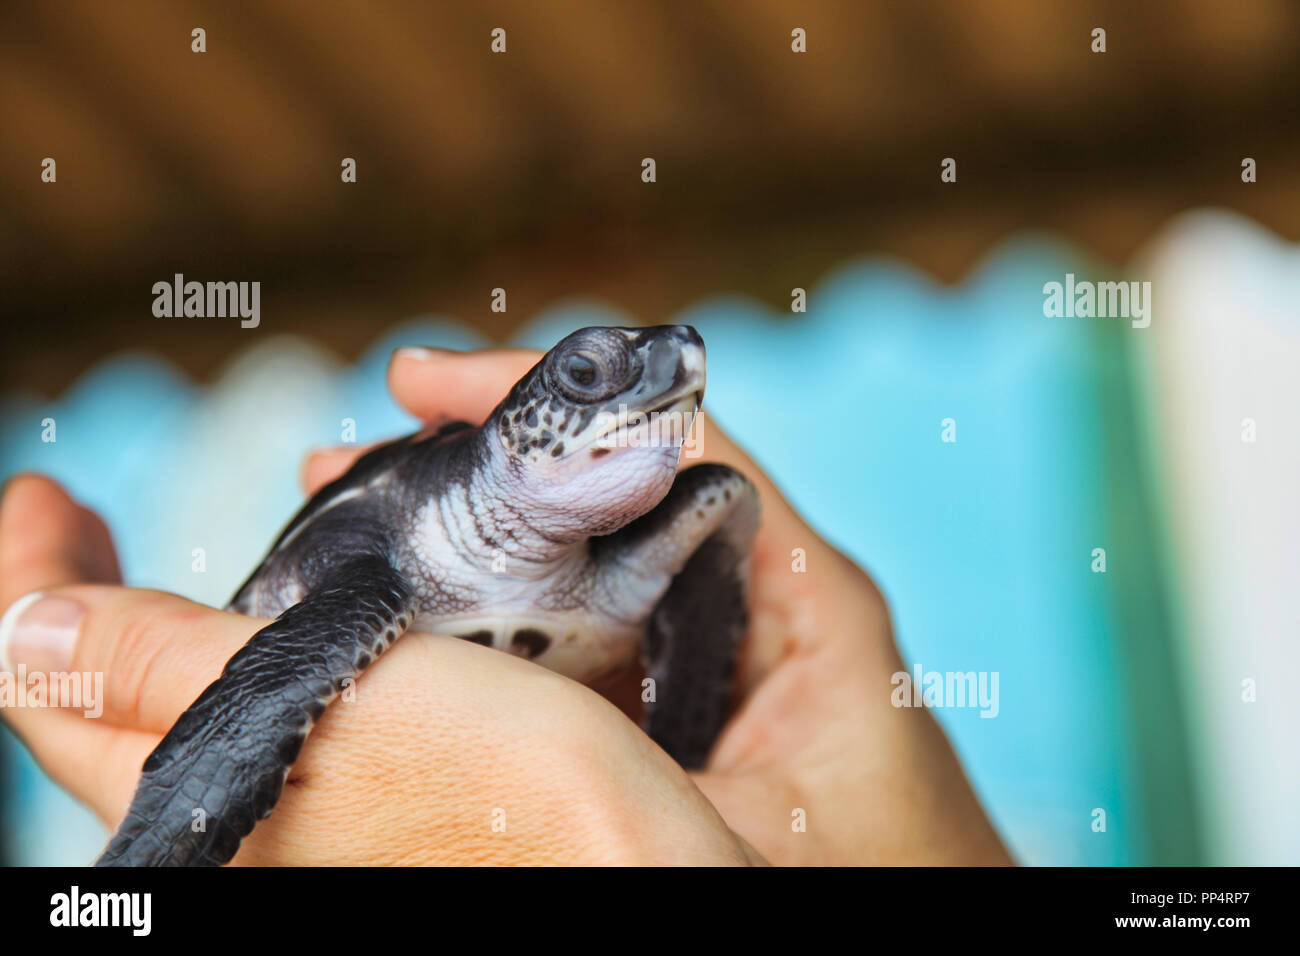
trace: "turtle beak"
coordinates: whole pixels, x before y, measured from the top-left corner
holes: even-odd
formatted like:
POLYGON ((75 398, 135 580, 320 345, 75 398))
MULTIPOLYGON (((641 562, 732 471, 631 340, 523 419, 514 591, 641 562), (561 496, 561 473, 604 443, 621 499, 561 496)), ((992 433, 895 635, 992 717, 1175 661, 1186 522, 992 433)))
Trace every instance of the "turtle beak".
POLYGON ((688 434, 703 400, 706 362, 703 340, 693 328, 682 325, 623 330, 633 341, 640 355, 642 372, 635 386, 612 400, 602 414, 598 432, 593 442, 606 448, 661 445, 679 447, 688 434))
POLYGON ((703 340, 695 330, 688 326, 678 326, 674 328, 684 330, 691 337, 682 344, 680 378, 693 390, 696 410, 702 405, 706 381, 706 358, 703 340))
MULTIPOLYGON (((702 404, 706 381, 706 358, 703 340, 695 329, 689 326, 660 326, 646 332, 651 338, 646 355, 644 379, 649 389, 649 396, 644 404, 646 415, 652 420, 665 417, 680 423, 671 434, 684 441, 690 433, 696 415, 702 404)), ((675 437, 672 444, 681 444, 675 437)))
POLYGON ((643 385, 647 393, 656 397, 647 402, 648 411, 685 410, 686 400, 693 399, 693 412, 702 404, 706 380, 706 358, 703 340, 694 328, 685 325, 653 327, 642 332, 640 346, 644 355, 643 385))

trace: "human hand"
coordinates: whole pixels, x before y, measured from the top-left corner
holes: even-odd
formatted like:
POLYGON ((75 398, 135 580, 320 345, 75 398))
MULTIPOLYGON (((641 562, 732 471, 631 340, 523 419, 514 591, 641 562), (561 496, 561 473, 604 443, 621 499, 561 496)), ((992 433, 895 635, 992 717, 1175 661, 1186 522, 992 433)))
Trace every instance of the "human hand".
MULTIPOLYGON (((704 457, 683 464, 713 461, 728 464, 748 476, 759 489, 764 516, 754 547, 751 624, 740 662, 737 711, 725 729, 706 768, 691 776, 730 826, 772 862, 784 864, 1007 864, 1010 858, 974 794, 948 742, 929 710, 891 706, 892 675, 903 670, 884 600, 868 575, 811 530, 762 471, 702 413, 696 421, 704 457), (794 548, 804 551, 807 572, 797 574, 791 565, 794 548), (804 811, 805 833, 792 827, 797 810, 804 811)), ((480 423, 510 387, 541 355, 518 349, 457 353, 431 349, 401 349, 393 356, 388 381, 395 398, 418 418, 435 423, 457 419, 480 423)), ((304 467, 304 484, 312 490, 342 473, 359 452, 355 449, 335 449, 314 453, 304 467)), ((627 685, 602 689, 629 712, 635 711, 640 674, 630 673, 627 685)))
MULTIPOLYGON (((453 638, 413 634, 399 641, 358 680, 353 701, 340 700, 326 710, 295 762, 275 812, 246 838, 234 863, 274 865, 475 863, 650 864, 756 862, 755 855, 727 827, 681 769, 611 705, 590 689, 517 658, 453 638)), ((93 720, 74 708, 6 708, 0 712, 50 775, 114 827, 125 813, 145 759, 164 734, 252 634, 268 623, 196 604, 174 595, 122 587, 115 551, 104 523, 47 478, 27 475, 10 480, 0 501, 0 609, 37 590, 0 623, 0 664, 33 672, 103 674, 102 717, 93 720)))

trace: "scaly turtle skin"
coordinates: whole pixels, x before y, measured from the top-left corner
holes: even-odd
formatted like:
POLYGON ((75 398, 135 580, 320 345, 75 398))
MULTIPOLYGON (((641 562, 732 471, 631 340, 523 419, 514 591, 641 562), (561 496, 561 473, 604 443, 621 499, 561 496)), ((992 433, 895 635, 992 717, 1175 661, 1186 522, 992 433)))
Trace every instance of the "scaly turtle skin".
POLYGON ((687 768, 702 765, 725 718, 735 657, 747 620, 748 555, 759 517, 753 484, 731 468, 707 463, 677 471, 682 444, 701 402, 706 377, 703 342, 689 326, 664 326, 644 329, 588 328, 566 337, 518 382, 481 428, 460 423, 395 441, 363 455, 345 475, 314 494, 231 602, 232 611, 276 619, 250 639, 151 753, 127 816, 96 865, 220 865, 230 860, 257 820, 270 815, 304 739, 331 700, 408 629, 464 637, 521 656, 582 681, 590 681, 640 658, 656 689, 643 721, 648 734, 687 768), (206 821, 204 832, 195 832, 196 810, 206 821))

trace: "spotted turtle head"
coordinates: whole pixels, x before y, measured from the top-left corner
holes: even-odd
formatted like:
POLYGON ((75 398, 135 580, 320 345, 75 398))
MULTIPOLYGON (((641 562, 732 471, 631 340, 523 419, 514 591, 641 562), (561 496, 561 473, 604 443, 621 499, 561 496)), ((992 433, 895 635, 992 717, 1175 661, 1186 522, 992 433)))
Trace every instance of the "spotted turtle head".
POLYGON ((556 345, 517 383, 483 428, 510 492, 559 533, 606 534, 654 507, 671 487, 681 450, 701 403, 705 385, 705 352, 701 336, 690 326, 659 326, 647 328, 590 327, 574 332, 556 345))

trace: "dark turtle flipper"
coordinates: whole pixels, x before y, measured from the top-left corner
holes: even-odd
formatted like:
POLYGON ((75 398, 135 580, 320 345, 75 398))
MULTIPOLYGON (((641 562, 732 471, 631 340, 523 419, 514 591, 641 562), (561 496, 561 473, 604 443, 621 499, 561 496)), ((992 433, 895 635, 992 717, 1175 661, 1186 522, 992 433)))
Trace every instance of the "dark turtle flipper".
POLYGON ((642 654, 649 676, 654 679, 654 700, 646 704, 644 724, 647 733, 686 769, 702 767, 727 718, 737 653, 748 624, 749 556, 758 521, 758 501, 754 486, 738 472, 722 465, 700 465, 683 471, 660 508, 669 525, 658 530, 672 540, 701 541, 676 575, 648 622, 642 654))
POLYGON ((229 861, 257 821, 269 815, 280 795, 287 773, 311 727, 334 697, 405 630, 413 616, 412 590, 403 577, 379 557, 362 557, 339 567, 304 599, 258 633, 230 660, 222 674, 185 712, 144 764, 143 775, 126 817, 96 866, 221 865, 229 861))

